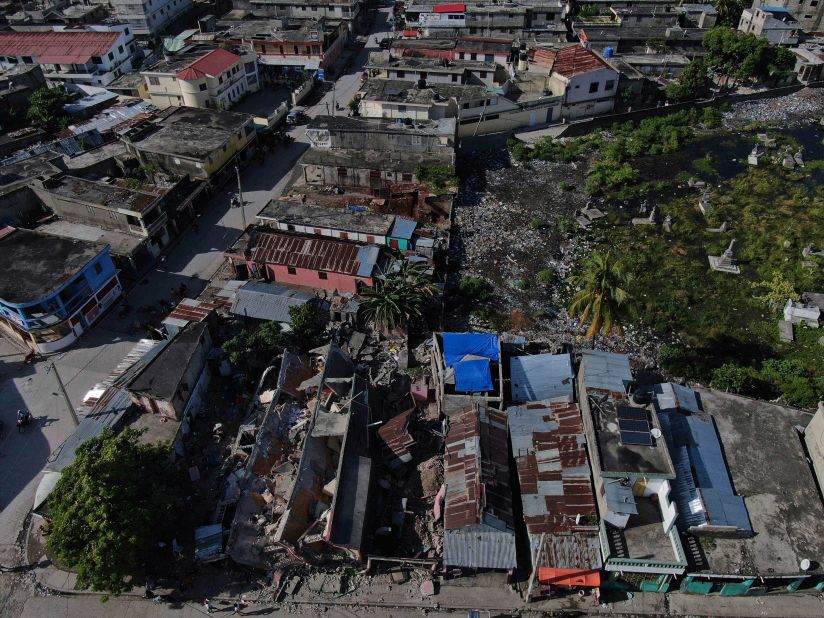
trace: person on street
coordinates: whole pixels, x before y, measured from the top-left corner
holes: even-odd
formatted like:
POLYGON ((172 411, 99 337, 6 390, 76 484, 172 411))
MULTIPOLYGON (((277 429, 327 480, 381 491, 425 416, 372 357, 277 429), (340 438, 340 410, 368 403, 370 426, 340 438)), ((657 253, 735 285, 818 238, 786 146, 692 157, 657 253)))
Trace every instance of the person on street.
POLYGON ((203 604, 205 610, 207 614, 211 614, 212 612, 212 608, 209 599, 204 599, 203 604))

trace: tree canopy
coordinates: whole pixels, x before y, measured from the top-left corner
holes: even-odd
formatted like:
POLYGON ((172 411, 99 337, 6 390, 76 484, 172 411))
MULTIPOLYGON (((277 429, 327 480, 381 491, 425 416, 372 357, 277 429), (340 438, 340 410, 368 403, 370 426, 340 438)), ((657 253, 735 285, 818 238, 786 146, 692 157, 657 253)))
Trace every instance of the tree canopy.
POLYGON ((79 587, 119 594, 132 588, 129 578, 139 575, 161 528, 170 519, 175 497, 175 476, 171 470, 168 445, 140 443, 140 431, 127 429, 117 434, 107 428, 103 434, 84 443, 78 448, 76 460, 65 469, 49 498, 50 523, 47 527, 48 545, 62 565, 77 571, 79 587))
POLYGON ((67 124, 68 119, 62 107, 71 99, 62 86, 61 86, 53 88, 43 87, 36 90, 29 98, 29 108, 27 114, 28 120, 39 127, 50 130, 63 127, 67 124))
POLYGON ((667 99, 678 101, 693 99, 701 95, 705 89, 709 81, 707 64, 701 59, 695 59, 684 70, 677 80, 670 82, 666 88, 667 99))
POLYGON ((717 24, 734 28, 738 26, 743 9, 751 4, 745 0, 714 0, 713 5, 716 9, 717 13, 717 24))
POLYGON ((295 305, 289 308, 290 323, 293 339, 296 345, 303 350, 307 350, 317 346, 322 332, 322 326, 315 306, 310 303, 295 305))
POLYGON ((600 332, 606 335, 621 332, 621 322, 632 313, 631 299, 627 290, 632 279, 625 270, 621 262, 613 258, 611 254, 598 252, 593 254, 585 263, 584 270, 581 274, 571 278, 571 283, 580 288, 574 296, 569 307, 570 314, 579 317, 580 324, 590 323, 586 334, 590 339, 600 332))
POLYGON ((266 362, 282 350, 284 342, 284 337, 280 324, 275 321, 269 321, 257 327, 245 329, 224 343, 221 349, 229 355, 230 362, 237 367, 241 367, 245 365, 259 365, 266 362))
POLYGON ((424 267, 417 264, 412 264, 404 260, 393 260, 388 265, 384 275, 375 279, 374 285, 364 290, 364 317, 377 328, 390 330, 406 325, 409 320, 421 317, 425 301, 434 295, 435 288, 424 267))
POLYGON ((790 70, 794 63, 794 55, 787 48, 775 45, 750 33, 746 34, 726 27, 715 27, 708 31, 703 42, 706 52, 705 61, 708 68, 719 74, 741 80, 755 78, 763 79, 780 76, 790 70))

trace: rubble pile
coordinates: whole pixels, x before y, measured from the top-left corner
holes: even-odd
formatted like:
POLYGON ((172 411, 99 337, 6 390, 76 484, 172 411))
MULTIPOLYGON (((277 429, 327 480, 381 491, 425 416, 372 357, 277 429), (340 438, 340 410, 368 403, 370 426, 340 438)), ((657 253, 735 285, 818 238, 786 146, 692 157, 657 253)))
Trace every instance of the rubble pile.
POLYGON ((824 107, 824 93, 819 89, 806 88, 797 92, 781 97, 749 101, 733 104, 732 109, 723 115, 723 123, 726 128, 736 129, 750 122, 766 122, 799 123, 807 119, 820 116, 824 107))

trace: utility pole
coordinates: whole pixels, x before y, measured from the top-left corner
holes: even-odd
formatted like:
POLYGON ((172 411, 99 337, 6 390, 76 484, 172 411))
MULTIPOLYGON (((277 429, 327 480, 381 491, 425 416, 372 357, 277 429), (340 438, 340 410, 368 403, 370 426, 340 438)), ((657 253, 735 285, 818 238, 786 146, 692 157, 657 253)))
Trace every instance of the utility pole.
POLYGON ((59 374, 56 366, 53 361, 48 367, 48 371, 53 371, 54 374, 63 397, 70 414, 75 427, 79 425, 79 420, 75 411, 72 405, 61 378, 59 374))
POLYGON ((238 196, 239 206, 241 210, 243 229, 243 233, 245 233, 247 225, 245 211, 245 204, 242 192, 241 183, 241 179, 239 167, 236 163, 235 167, 237 178, 238 192, 238 196))

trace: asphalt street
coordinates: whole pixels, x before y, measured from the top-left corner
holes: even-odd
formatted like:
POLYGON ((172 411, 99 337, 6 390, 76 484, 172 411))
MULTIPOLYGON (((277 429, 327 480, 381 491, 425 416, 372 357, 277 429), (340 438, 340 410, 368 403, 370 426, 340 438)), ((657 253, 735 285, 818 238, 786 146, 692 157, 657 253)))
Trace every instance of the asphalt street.
MULTIPOLYGON (((126 300, 133 310, 121 318, 117 310, 111 311, 68 350, 27 366, 19 349, 0 337, 0 420, 0 565, 11 566, 21 564, 17 545, 25 518, 31 507, 42 470, 51 455, 72 432, 74 425, 49 366, 55 364, 74 407, 78 406, 89 389, 109 374, 145 332, 135 329, 134 322, 138 319, 137 308, 170 299, 170 291, 185 282, 189 296, 196 296, 223 263, 223 252, 234 243, 243 228, 243 213, 248 225, 268 201, 281 193, 291 177, 295 163, 308 147, 304 125, 289 130, 295 140, 292 144, 279 146, 267 155, 262 164, 254 162, 242 171, 241 183, 245 205, 242 213, 240 208, 230 208, 230 198, 238 190, 234 182, 229 182, 204 210, 196 231, 192 228, 185 231, 159 265, 128 292, 126 300), (18 434, 14 426, 17 409, 29 409, 36 421, 26 433, 18 434)), ((337 83, 318 102, 306 110, 311 117, 334 110, 333 100, 342 103, 341 115, 349 112, 346 106, 360 86, 360 77, 369 52, 378 49, 377 41, 388 34, 387 18, 389 9, 382 9, 366 47, 356 52, 349 69, 339 73, 337 83)), ((339 62, 342 66, 352 54, 347 49, 339 62)))

